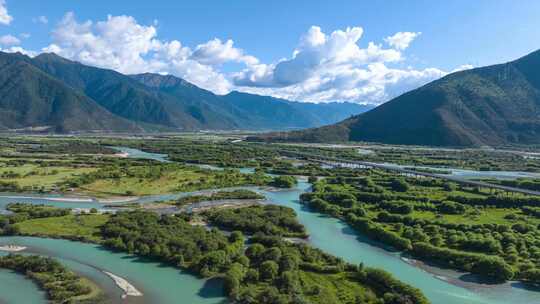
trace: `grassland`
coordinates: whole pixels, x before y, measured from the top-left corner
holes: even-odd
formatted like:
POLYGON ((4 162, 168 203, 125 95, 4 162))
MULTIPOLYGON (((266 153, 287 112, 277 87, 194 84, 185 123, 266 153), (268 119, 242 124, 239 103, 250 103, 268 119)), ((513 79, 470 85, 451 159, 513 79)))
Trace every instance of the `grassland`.
POLYGON ((17 183, 23 189, 44 191, 47 192, 59 188, 63 183, 71 178, 87 173, 94 172, 97 168, 77 168, 62 166, 43 167, 32 164, 25 164, 21 166, 10 166, 0 167, 0 175, 4 181, 17 183))
POLYGON ((78 188, 82 193, 94 195, 98 196, 103 195, 134 195, 138 196, 194 191, 206 189, 219 188, 248 185, 262 185, 267 183, 271 180, 264 175, 247 174, 243 174, 235 170, 228 170, 222 171, 201 169, 193 166, 188 166, 173 164, 159 164, 159 165, 131 167, 126 169, 108 168, 103 170, 105 175, 94 178, 90 175, 89 182, 85 182, 84 177, 78 188))
POLYGON ((75 239, 79 239, 96 242, 101 242, 100 227, 106 223, 110 216, 105 214, 86 214, 84 215, 71 215, 60 217, 52 217, 27 220, 16 224, 21 234, 32 236, 59 238, 75 239))
POLYGON ((105 297, 103 291, 97 284, 90 280, 84 277, 81 277, 79 283, 81 285, 86 289, 90 291, 86 294, 85 294, 71 298, 71 301, 75 303, 90 303, 88 304, 95 303, 107 303, 104 297, 105 297))
POLYGON ((205 179, 206 175, 189 169, 181 169, 173 171, 168 171, 157 178, 123 177, 116 179, 100 179, 88 184, 82 185, 79 189, 90 194, 131 195, 149 195, 179 192, 180 189, 189 188, 197 189, 203 187, 204 182, 212 182, 212 177, 209 181, 205 179))
POLYGON ((305 287, 306 286, 315 287, 316 290, 311 292, 312 293, 306 292, 307 296, 307 300, 313 303, 369 303, 376 300, 377 297, 372 290, 360 284, 355 283, 353 278, 350 278, 350 273, 328 274, 324 275, 312 272, 300 271, 300 279, 305 287))

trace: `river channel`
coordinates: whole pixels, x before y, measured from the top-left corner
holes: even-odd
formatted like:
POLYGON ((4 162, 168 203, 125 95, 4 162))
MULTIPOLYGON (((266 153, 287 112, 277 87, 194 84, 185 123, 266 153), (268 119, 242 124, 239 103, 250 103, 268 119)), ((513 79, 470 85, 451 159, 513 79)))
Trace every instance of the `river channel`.
MULTIPOLYGON (((435 268, 428 271, 406 262, 399 253, 385 250, 354 232, 342 221, 308 210, 298 202, 300 194, 309 190, 310 186, 306 181, 300 180, 299 184, 293 189, 281 191, 251 187, 246 187, 266 195, 269 202, 293 208, 297 212, 300 222, 305 225, 310 235, 309 241, 312 245, 352 263, 362 263, 367 266, 385 269, 402 281, 421 289, 433 304, 506 304, 510 303, 529 304, 540 303, 540 292, 524 288, 520 283, 514 282, 496 285, 486 285, 468 282, 466 274, 435 268)), ((0 244, 14 244, 27 246, 30 253, 35 253, 56 257, 73 270, 94 280, 113 298, 119 299, 121 291, 115 287, 113 281, 101 272, 105 270, 125 278, 144 294, 143 298, 131 297, 120 303, 184 303, 188 304, 207 303, 221 303, 225 301, 221 294, 220 282, 202 280, 177 269, 123 254, 110 252, 96 245, 60 240, 23 237, 2 237, 0 244)), ((0 271, 0 303, 46 303, 42 292, 21 276, 7 271, 0 271), (14 284, 21 287, 13 289, 14 284)), ((96 201, 82 201, 72 200, 58 201, 41 198, 30 199, 24 194, 25 199, 19 201, 50 204, 60 207, 83 208, 95 207, 101 205, 96 201)), ((170 194, 139 199, 143 203, 175 198, 186 194, 170 194)), ((17 201, 15 194, 0 199, 0 207, 12 201, 17 201)), ((167 159, 158 154, 154 159, 162 161, 167 159)))

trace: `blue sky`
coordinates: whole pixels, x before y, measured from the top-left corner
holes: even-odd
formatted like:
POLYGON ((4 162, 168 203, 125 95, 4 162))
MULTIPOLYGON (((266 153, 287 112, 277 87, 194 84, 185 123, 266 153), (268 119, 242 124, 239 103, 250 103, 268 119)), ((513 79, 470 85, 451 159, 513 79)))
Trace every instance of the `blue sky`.
POLYGON ((171 73, 220 94, 237 90, 307 101, 348 100, 363 103, 381 103, 396 95, 456 70, 509 61, 540 48, 540 1, 534 1, 371 1, 216 1, 201 0, 194 1, 155 0, 151 1, 97 0, 92 1, 72 0, 39 1, 29 0, 0 0, 0 47, 5 51, 24 51, 32 55, 45 51, 54 51, 65 57, 85 63, 129 73, 150 72, 171 73))

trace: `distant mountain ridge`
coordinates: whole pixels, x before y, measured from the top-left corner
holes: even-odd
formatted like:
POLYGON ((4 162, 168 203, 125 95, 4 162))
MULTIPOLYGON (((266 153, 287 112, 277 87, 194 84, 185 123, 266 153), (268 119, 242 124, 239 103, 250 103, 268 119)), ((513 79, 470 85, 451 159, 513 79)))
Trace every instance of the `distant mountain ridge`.
POLYGON ((112 130, 137 131, 141 130, 137 125, 110 112, 79 91, 75 90, 31 64, 26 56, 16 54, 10 55, 0 54, 0 128, 5 130, 10 129, 23 129, 28 127, 41 128, 52 127, 52 131, 59 132, 64 132, 72 130, 112 130))
POLYGON ((296 132, 267 134, 253 139, 260 140, 329 142, 346 141, 363 141, 400 144, 440 146, 495 146, 511 144, 540 144, 540 50, 516 60, 511 62, 453 73, 402 95, 372 110, 345 120, 333 125, 296 132))
POLYGON ((39 55, 33 58, 24 55, 0 52, 0 115, 0 130, 44 128, 52 132, 99 131, 132 132, 155 131, 231 130, 235 129, 256 130, 279 130, 305 128, 333 123, 369 109, 369 107, 348 103, 335 103, 316 105, 310 105, 262 96, 233 92, 224 96, 215 95, 211 92, 200 88, 178 77, 154 74, 126 75, 111 70, 92 67, 66 59, 51 53, 39 55))

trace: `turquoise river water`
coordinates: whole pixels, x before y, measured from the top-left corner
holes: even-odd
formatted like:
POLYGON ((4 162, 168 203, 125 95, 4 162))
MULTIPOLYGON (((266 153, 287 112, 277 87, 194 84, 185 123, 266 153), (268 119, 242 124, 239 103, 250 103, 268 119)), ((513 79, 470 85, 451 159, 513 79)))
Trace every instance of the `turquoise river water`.
MULTIPOLYGON (((367 266, 385 269, 401 280, 422 290, 433 304, 506 304, 510 303, 531 304, 540 303, 540 292, 527 289, 515 282, 497 285, 482 285, 459 279, 468 277, 462 274, 435 268, 431 268, 429 272, 408 263, 401 257, 400 253, 387 251, 365 239, 353 231, 342 221, 310 211, 300 204, 298 200, 301 193, 309 190, 310 185, 302 180, 294 189, 282 191, 252 188, 267 196, 268 201, 292 208, 297 212, 299 219, 306 227, 310 235, 309 241, 312 245, 352 263, 362 263, 367 266)), ((208 303, 222 303, 226 301, 222 296, 220 282, 202 280, 177 269, 123 254, 110 252, 96 245, 60 240, 23 237, 0 237, 0 244, 12 244, 28 246, 28 253, 35 253, 54 257, 59 259, 74 271, 90 278, 100 285, 109 297, 118 303, 183 303, 187 304, 208 303), (129 297, 125 300, 120 300, 121 291, 116 287, 111 279, 102 273, 103 269, 126 279, 145 295, 141 297, 129 297)), ((0 303, 46 303, 43 293, 29 281, 17 274, 7 271, 0 271, 0 303)), ((22 200, 31 203, 44 203, 61 207, 84 208, 100 206, 97 201, 56 201, 40 198, 22 200)), ((149 202, 181 196, 181 194, 142 198, 140 202, 149 202)), ((12 201, 22 201, 14 196, 0 198, 0 207, 12 201)))

